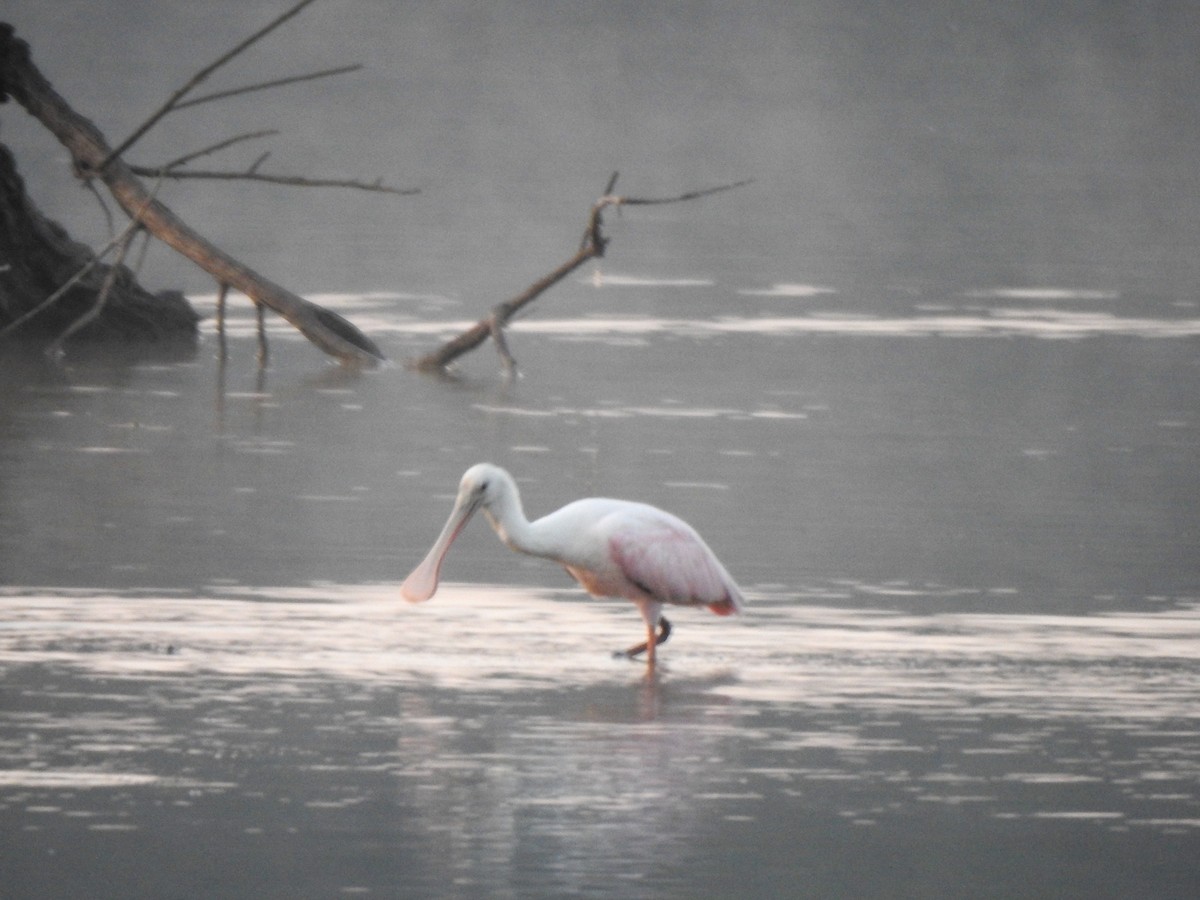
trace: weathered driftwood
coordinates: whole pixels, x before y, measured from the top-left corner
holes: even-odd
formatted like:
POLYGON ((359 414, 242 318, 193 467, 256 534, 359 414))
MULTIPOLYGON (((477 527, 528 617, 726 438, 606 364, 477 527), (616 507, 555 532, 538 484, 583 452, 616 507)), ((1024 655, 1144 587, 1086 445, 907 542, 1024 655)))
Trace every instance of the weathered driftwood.
POLYGON ((344 318, 302 298, 265 278, 200 236, 163 203, 155 199, 132 170, 109 145, 94 124, 74 111, 34 66, 27 43, 14 38, 12 26, 0 22, 0 99, 13 98, 41 123, 70 151, 76 172, 81 178, 101 180, 124 211, 149 233, 211 274, 219 284, 228 285, 282 316, 314 344, 347 365, 371 364, 383 358, 375 344, 344 318))
POLYGON ((687 192, 676 196, 663 198, 643 198, 622 196, 613 194, 619 173, 613 173, 602 195, 591 207, 582 240, 575 254, 561 265, 531 285, 516 297, 496 305, 486 317, 435 350, 408 362, 409 367, 426 372, 442 372, 458 358, 474 349, 491 337, 508 375, 516 374, 516 364, 505 339, 504 329, 512 318, 523 308, 588 261, 605 256, 608 240, 603 234, 603 212, 610 207, 676 203, 695 199, 746 185, 750 180, 687 192))

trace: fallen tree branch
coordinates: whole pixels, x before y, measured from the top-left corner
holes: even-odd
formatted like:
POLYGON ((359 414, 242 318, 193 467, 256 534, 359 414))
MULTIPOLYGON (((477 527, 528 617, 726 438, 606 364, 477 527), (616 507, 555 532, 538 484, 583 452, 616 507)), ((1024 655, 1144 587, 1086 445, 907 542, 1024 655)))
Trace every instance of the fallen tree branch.
POLYGON ((516 364, 505 339, 504 328, 520 310, 588 261, 605 256, 608 240, 603 234, 603 214, 606 208, 627 205, 651 205, 685 202, 747 185, 752 179, 687 192, 673 197, 661 198, 626 197, 612 194, 619 174, 614 172, 600 198, 593 203, 581 241, 576 253, 561 265, 531 285, 516 297, 496 305, 486 317, 435 350, 407 363, 410 368, 426 372, 443 372, 453 362, 491 337, 509 377, 516 373, 516 364))
MULTIPOLYGON (((282 316, 314 344, 345 364, 371 364, 383 358, 377 346, 344 318, 298 296, 260 275, 199 235, 164 204, 154 198, 130 168, 113 152, 96 126, 73 110, 46 80, 31 60, 28 44, 14 38, 11 26, 0 25, 0 95, 13 97, 69 150, 76 171, 86 177, 100 179, 128 216, 155 237, 213 275, 218 283, 227 284, 282 316)), ((306 0, 291 11, 291 15, 311 1, 306 0)), ((192 84, 202 79, 194 76, 192 84)))

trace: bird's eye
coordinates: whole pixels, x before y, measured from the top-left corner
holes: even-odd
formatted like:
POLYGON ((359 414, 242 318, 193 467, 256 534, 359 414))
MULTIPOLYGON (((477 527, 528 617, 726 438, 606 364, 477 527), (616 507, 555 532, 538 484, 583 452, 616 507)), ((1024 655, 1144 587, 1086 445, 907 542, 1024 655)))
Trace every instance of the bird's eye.
POLYGON ((489 481, 485 480, 479 484, 479 490, 481 493, 486 492, 489 486, 489 481))

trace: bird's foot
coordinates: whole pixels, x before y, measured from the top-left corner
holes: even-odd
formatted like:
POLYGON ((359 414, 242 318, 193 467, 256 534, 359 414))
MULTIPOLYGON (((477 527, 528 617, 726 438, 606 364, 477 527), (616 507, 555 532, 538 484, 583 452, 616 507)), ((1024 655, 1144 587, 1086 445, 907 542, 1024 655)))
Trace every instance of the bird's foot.
MULTIPOLYGON (((614 651, 613 658, 626 658, 633 659, 645 652, 648 648, 648 642, 643 642, 624 650, 614 651)), ((661 645, 667 641, 671 633, 671 626, 668 620, 664 617, 659 617, 659 629, 655 637, 655 646, 661 645)))

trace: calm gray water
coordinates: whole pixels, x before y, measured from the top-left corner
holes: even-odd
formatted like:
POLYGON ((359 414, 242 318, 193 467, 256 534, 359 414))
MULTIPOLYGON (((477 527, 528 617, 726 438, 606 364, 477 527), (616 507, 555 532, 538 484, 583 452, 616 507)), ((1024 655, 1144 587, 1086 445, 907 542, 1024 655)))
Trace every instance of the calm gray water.
MULTIPOLYGON (((236 304, 228 364, 219 366, 211 320, 194 355, 75 350, 57 365, 9 344, 0 354, 0 883, 4 897, 1192 897, 1200 880, 1200 313, 1195 287, 1197 118, 1189 5, 1155 7, 1154 16, 1084 4, 983 13, 935 3, 867 16, 833 3, 713 5, 686 15, 648 4, 566 8, 513 2, 401 13, 392 3, 319 3, 232 82, 363 60, 360 79, 167 121, 144 157, 184 151, 255 126, 294 129, 271 162, 281 170, 387 177, 425 190, 410 201, 171 185, 167 202, 265 273, 352 318, 397 362, 424 350, 570 254, 593 196, 616 167, 627 190, 661 194, 754 175, 753 187, 699 203, 613 216, 611 256, 545 296, 509 339, 524 374, 509 384, 486 346, 451 379, 420 378, 397 364, 358 375, 341 371, 276 322, 269 370, 255 368, 252 315, 236 304), (598 493, 655 502, 694 523, 747 591, 749 613, 736 622, 682 609, 655 678, 610 653, 640 638, 640 618, 627 603, 590 600, 553 564, 513 555, 476 521, 453 548, 437 598, 409 607, 396 588, 442 527, 461 471, 487 459, 514 472, 531 515, 598 493)), ((278 11, 275 4, 115 5, 102 22, 79 2, 6 10, 57 87, 116 139, 190 72, 278 11)), ((2 132, 47 211, 103 243, 103 220, 63 175, 61 154, 8 106, 2 132)), ((147 259, 151 286, 182 285, 211 314, 213 286, 156 248, 147 259)))
MULTIPOLYGON (((794 318, 537 318, 513 337, 528 374, 506 386, 481 356, 478 374, 451 381, 416 377, 398 366, 359 376, 327 368, 303 342, 277 329, 271 371, 256 373, 247 316, 222 377, 209 335, 194 360, 139 362, 76 354, 60 367, 10 354, 3 453, 0 787, 4 880, 15 896, 723 896, 1136 895, 1189 896, 1200 873, 1200 609, 1195 551, 1197 354, 1188 321, 1125 323, 1120 315, 956 311, 895 320, 797 311, 794 318), (517 474, 533 514, 594 492, 647 499, 682 513, 700 528, 746 588, 751 612, 738 622, 683 610, 656 679, 608 653, 637 639, 641 621, 626 603, 587 600, 553 565, 512 555, 478 522, 455 545, 438 597, 417 608, 400 602, 396 586, 440 528, 461 470, 479 458, 503 462, 517 474)), ((429 342, 424 319, 394 311, 429 301, 343 298, 339 305, 396 353, 429 342)), ((585 280, 571 287, 612 303, 655 285, 599 287, 585 280)), ((670 287, 683 311, 731 286, 670 287)))

